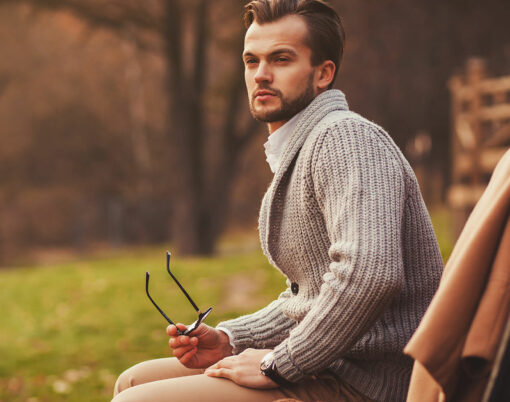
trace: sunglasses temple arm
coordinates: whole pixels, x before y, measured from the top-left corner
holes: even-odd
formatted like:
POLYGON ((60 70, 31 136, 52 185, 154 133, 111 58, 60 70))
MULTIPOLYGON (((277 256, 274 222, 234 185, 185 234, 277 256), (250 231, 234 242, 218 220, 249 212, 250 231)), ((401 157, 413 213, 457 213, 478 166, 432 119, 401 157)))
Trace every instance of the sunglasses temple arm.
MULTIPOLYGON (((148 290, 149 284, 149 275, 147 271, 146 276, 146 293, 148 297, 152 303, 164 318, 171 324, 177 327, 175 323, 169 318, 155 302, 152 298, 149 293, 149 288, 148 290)), ((178 328, 178 332, 180 333, 181 332, 178 328)))
POLYGON ((177 279, 172 273, 170 270, 169 266, 170 258, 171 253, 167 251, 167 270, 169 274, 176 283, 187 298, 194 308, 198 313, 201 313, 199 308, 198 307, 183 287, 177 279))

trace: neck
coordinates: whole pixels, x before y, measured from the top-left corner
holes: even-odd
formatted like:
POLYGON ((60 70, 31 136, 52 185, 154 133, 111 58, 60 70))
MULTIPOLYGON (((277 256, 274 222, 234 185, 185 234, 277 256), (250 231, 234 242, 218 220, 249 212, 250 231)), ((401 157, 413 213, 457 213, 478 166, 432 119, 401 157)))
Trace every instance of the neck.
POLYGON ((271 134, 275 131, 283 126, 288 120, 284 120, 282 121, 274 122, 270 122, 267 124, 268 128, 269 134, 271 134))

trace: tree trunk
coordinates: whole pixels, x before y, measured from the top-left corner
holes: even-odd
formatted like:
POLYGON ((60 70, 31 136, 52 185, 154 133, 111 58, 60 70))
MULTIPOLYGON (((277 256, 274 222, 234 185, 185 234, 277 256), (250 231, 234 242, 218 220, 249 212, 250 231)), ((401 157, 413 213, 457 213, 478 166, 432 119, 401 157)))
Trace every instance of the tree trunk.
POLYGON ((200 0, 196 16, 193 62, 191 71, 183 67, 183 27, 181 23, 182 14, 179 0, 167 0, 166 17, 167 32, 165 37, 168 81, 170 98, 169 119, 170 117, 169 135, 174 159, 171 164, 175 169, 175 183, 178 190, 174 195, 173 200, 172 238, 180 252, 186 254, 212 254, 214 246, 214 240, 210 234, 212 232, 209 214, 213 213, 209 208, 204 179, 205 168, 203 142, 205 127, 203 101, 203 95, 205 87, 205 72, 204 67, 206 56, 206 21, 208 5, 207 0, 200 0))
MULTIPOLYGON (((225 227, 237 164, 243 149, 256 132, 259 124, 251 124, 246 130, 241 130, 238 123, 240 119, 242 103, 244 97, 243 64, 238 62, 228 94, 228 102, 224 117, 223 126, 219 132, 212 132, 212 128, 206 124, 204 102, 205 95, 206 55, 208 32, 208 8, 211 3, 206 0, 200 0, 198 4, 193 27, 195 36, 192 56, 192 68, 185 69, 182 64, 183 54, 182 44, 183 28, 176 17, 179 6, 178 0, 167 0, 167 48, 169 94, 171 93, 169 116, 174 155, 178 165, 177 185, 179 189, 174 198, 174 210, 172 226, 173 239, 180 252, 188 254, 208 255, 213 253, 218 239, 225 227), (216 158, 210 158, 206 164, 206 138, 216 135, 220 142, 220 151, 216 158)), ((241 53, 243 38, 240 34, 236 49, 241 53)))

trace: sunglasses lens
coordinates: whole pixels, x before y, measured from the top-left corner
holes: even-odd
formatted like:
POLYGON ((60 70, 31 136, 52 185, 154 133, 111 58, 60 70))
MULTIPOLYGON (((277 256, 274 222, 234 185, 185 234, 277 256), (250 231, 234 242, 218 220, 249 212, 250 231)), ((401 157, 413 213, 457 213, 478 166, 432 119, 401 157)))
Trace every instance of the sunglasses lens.
POLYGON ((198 319, 195 322, 188 326, 188 328, 181 334, 186 335, 187 335, 194 331, 194 330, 198 328, 198 327, 205 319, 210 313, 212 311, 212 307, 209 307, 204 313, 200 314, 198 319))

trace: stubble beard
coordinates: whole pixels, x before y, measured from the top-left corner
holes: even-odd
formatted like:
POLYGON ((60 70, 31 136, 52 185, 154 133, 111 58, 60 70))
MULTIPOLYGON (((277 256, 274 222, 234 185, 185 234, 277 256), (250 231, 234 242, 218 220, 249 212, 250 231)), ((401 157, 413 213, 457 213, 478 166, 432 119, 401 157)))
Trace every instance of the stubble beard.
POLYGON ((257 89, 264 89, 272 91, 281 101, 281 105, 278 109, 266 111, 262 110, 256 110, 254 106, 255 99, 251 97, 250 106, 250 111, 253 117, 257 120, 268 123, 289 120, 311 103, 315 97, 313 85, 313 72, 309 77, 305 89, 295 99, 289 99, 284 97, 282 92, 276 89, 266 86, 261 86, 257 89))

